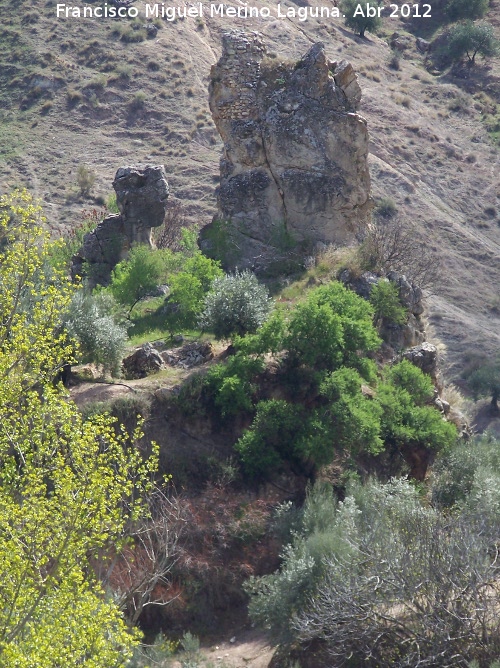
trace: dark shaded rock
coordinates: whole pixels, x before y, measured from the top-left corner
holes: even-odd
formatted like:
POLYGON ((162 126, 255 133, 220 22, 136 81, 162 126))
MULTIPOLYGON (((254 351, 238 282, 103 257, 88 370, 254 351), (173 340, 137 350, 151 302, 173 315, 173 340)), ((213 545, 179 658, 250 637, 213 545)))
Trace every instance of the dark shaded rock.
POLYGON ((424 310, 423 299, 423 293, 420 287, 414 284, 409 282, 407 277, 396 272, 392 271, 387 274, 387 278, 398 286, 399 291, 399 295, 401 302, 413 315, 418 316, 422 314, 424 310))
POLYGON ((143 378, 152 373, 159 371, 163 366, 163 360, 159 352, 148 343, 146 343, 123 360, 122 364, 124 377, 127 379, 132 379, 143 378))
POLYGON ((416 46, 418 50, 422 53, 426 53, 430 50, 431 44, 430 42, 420 37, 416 37, 416 46))
POLYGON ((348 269, 344 269, 339 275, 339 280, 359 295, 365 299, 369 299, 372 287, 378 283, 379 277, 370 272, 365 272, 359 276, 356 275, 348 269))
POLYGON ((110 214, 91 232, 85 235, 81 249, 73 259, 71 269, 72 277, 86 277, 91 287, 99 284, 106 285, 109 281, 112 270, 116 264, 126 257, 131 245, 137 243, 145 243, 152 246, 152 228, 160 226, 164 221, 169 191, 165 170, 163 166, 139 165, 119 168, 113 182, 120 214, 110 214))
POLYGON ((126 227, 126 232, 133 242, 151 243, 151 228, 160 226, 164 220, 169 192, 165 170, 162 165, 153 166, 149 165, 138 165, 119 168, 112 183, 116 193, 117 204, 126 227))

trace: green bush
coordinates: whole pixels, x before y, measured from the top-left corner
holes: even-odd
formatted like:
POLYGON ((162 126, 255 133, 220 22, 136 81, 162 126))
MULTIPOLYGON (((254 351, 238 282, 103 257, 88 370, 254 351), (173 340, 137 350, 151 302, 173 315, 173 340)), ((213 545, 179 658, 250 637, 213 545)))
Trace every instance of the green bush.
POLYGON ((482 520, 480 512, 444 515, 421 503, 418 489, 404 479, 384 483, 353 484, 342 504, 337 502, 327 487, 316 487, 308 495, 300 521, 282 555, 282 566, 276 573, 259 578, 251 578, 246 587, 251 597, 249 611, 253 620, 270 630, 276 641, 306 648, 317 643, 326 650, 331 665, 407 668, 415 665, 468 667, 473 660, 486 667, 499 655, 500 641, 496 613, 497 599, 491 586, 495 582, 497 525, 488 526, 482 520))
POLYGON ((321 395, 329 399, 331 403, 324 411, 323 422, 328 425, 329 441, 334 444, 337 450, 348 452, 352 457, 365 452, 375 455, 379 454, 384 448, 384 443, 380 436, 381 426, 380 421, 382 410, 379 403, 370 398, 363 396, 361 389, 363 379, 355 369, 342 368, 328 375, 321 385, 320 390, 321 395))
MULTIPOLYGON (((484 472, 476 477, 476 473, 481 469, 490 475, 492 480, 497 479, 500 474, 500 443, 493 437, 487 434, 460 443, 437 459, 432 471, 430 491, 433 503, 439 507, 451 507, 458 504, 463 505, 478 478, 484 478, 484 472)), ((491 488, 491 484, 486 484, 483 489, 484 493, 491 488)))
POLYGON ((82 164, 77 168, 77 182, 80 192, 81 196, 88 196, 91 190, 95 183, 96 175, 94 171, 90 168, 82 164))
POLYGON ((182 258, 176 258, 174 254, 167 250, 155 250, 146 245, 138 245, 131 249, 128 258, 120 262, 113 270, 110 285, 107 289, 119 303, 129 307, 129 315, 137 303, 157 287, 166 278, 168 271, 181 262, 182 258))
POLYGON ((219 364, 210 368, 202 381, 205 398, 214 409, 223 417, 233 416, 243 411, 250 411, 254 408, 252 399, 256 391, 255 379, 264 370, 264 363, 262 359, 247 356, 240 352, 229 358, 225 364, 219 364))
POLYGON ((417 406, 409 391, 389 382, 382 382, 377 387, 377 395, 376 399, 382 409, 381 420, 381 437, 387 445, 392 445, 399 449, 418 446, 423 447, 431 452, 447 451, 455 442, 457 437, 457 429, 452 423, 446 422, 435 408, 430 406, 417 406))
POLYGON ((295 308, 288 323, 288 333, 284 340, 284 346, 292 359, 320 370, 334 370, 342 366, 359 367, 360 356, 378 348, 381 342, 373 326, 373 306, 337 281, 326 286, 322 286, 310 292, 306 301, 295 308))
POLYGON ((443 53, 454 62, 460 61, 466 56, 470 65, 475 64, 475 59, 478 54, 486 58, 494 56, 498 50, 497 40, 495 38, 493 27, 488 23, 476 24, 469 20, 453 27, 450 31, 448 41, 443 53))
POLYGON ((393 283, 384 279, 380 279, 372 288, 370 294, 370 303, 374 306, 375 318, 385 320, 395 324, 403 324, 407 321, 408 315, 407 309, 401 304, 398 287, 393 283))
POLYGON ((168 318, 173 327, 183 329, 196 327, 197 319, 204 305, 204 299, 211 288, 214 280, 223 276, 223 272, 218 262, 208 258, 198 252, 183 264, 183 270, 171 276, 169 280, 171 291, 167 302, 177 307, 168 318))
POLYGON ((266 287, 258 283, 257 279, 249 270, 218 278, 213 282, 212 291, 205 297, 204 310, 200 317, 200 325, 203 329, 212 331, 217 339, 229 338, 234 335, 241 336, 249 332, 254 332, 264 323, 270 312, 272 305, 272 301, 269 297, 266 287))
POLYGON ((358 33, 360 37, 364 37, 366 31, 375 32, 381 26, 381 20, 378 16, 378 2, 365 3, 363 4, 357 2, 357 0, 342 0, 341 5, 341 9, 345 17, 345 24, 358 33), (375 10, 375 16, 364 16, 368 5, 375 10), (359 10, 360 6, 363 10, 362 14, 359 10))
POLYGON ((291 462, 300 458, 303 445, 303 437, 305 429, 306 413, 303 407, 280 400, 269 400, 260 402, 257 406, 256 415, 251 427, 244 434, 235 445, 235 449, 240 455, 246 475, 253 479, 264 479, 270 477, 282 468, 284 461, 291 462))
POLYGON ((386 371, 386 377, 395 387, 403 389, 409 394, 416 405, 423 405, 433 398, 434 390, 434 386, 430 377, 422 372, 419 368, 407 360, 402 361, 390 367, 386 371))
POLYGON ((70 337, 77 341, 79 358, 82 363, 91 362, 101 366, 104 373, 109 372, 118 377, 127 338, 126 327, 118 322, 112 313, 117 310, 113 299, 110 295, 102 294, 91 295, 79 290, 73 297, 67 313, 64 319, 64 327, 70 337))
POLYGON ((483 18, 489 7, 489 0, 449 0, 445 7, 445 13, 448 19, 452 21, 457 21, 463 19, 475 20, 473 19, 483 18))

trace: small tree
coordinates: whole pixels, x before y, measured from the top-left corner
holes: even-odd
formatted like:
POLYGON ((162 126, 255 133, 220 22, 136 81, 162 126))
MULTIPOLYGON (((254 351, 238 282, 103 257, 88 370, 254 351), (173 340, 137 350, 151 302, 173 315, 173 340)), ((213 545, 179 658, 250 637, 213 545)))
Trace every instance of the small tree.
POLYGON ((205 307, 200 319, 201 328, 213 331, 217 339, 228 338, 235 334, 242 336, 248 332, 253 333, 264 323, 272 307, 272 301, 269 296, 266 287, 260 284, 254 274, 247 271, 214 279, 212 290, 205 299, 205 307))
POLYGON ((468 62, 471 66, 475 63, 476 54, 481 54, 484 58, 494 56, 497 51, 497 44, 492 26, 486 23, 476 24, 469 20, 454 27, 450 31, 448 43, 446 49, 446 54, 455 62, 462 60, 464 56, 467 56, 468 62))
POLYGON ((370 301, 375 308, 375 319, 384 319, 396 324, 403 324, 406 322, 408 315, 407 309, 402 306, 399 296, 398 287, 393 283, 387 280, 379 280, 377 284, 372 287, 370 294, 370 301))
POLYGON ((143 514, 142 499, 148 487, 155 459, 146 462, 123 432, 117 436, 110 417, 98 416, 85 422, 76 406, 51 385, 54 374, 72 353, 61 325, 61 314, 67 310, 74 289, 63 272, 47 272, 49 249, 47 234, 41 229, 39 211, 24 191, 0 199, 0 239, 6 242, 0 253, 0 415, 0 583, 0 663, 1 667, 32 666, 39 668, 90 666, 120 666, 129 657, 134 640, 112 596, 107 597, 92 567, 92 557, 104 550, 120 551, 125 542, 124 528, 143 514))
POLYGON ((489 0, 449 0, 445 8, 446 16, 452 21, 457 21, 461 19, 471 19, 471 20, 483 17, 488 9, 489 5, 489 0))
POLYGON ((90 168, 82 164, 78 166, 77 175, 77 183, 80 190, 80 194, 83 196, 88 196, 91 190, 95 183, 96 177, 95 172, 90 168))
POLYGON ((130 251, 128 259, 122 261, 113 270, 111 283, 109 289, 111 293, 119 303, 129 307, 129 315, 137 303, 156 287, 165 276, 166 271, 167 251, 156 251, 145 245, 140 245, 135 247, 130 251))
POLYGON ((367 235, 359 251, 363 268, 367 270, 383 273, 387 273, 393 270, 403 274, 413 283, 424 289, 429 289, 438 283, 440 276, 440 264, 431 247, 422 245, 419 240, 420 236, 415 228, 394 218, 385 219, 377 217, 369 228, 367 235))
POLYGON ((500 398, 500 358, 496 358, 498 359, 490 364, 485 364, 474 371, 468 378, 468 384, 474 396, 475 400, 485 396, 491 396, 491 409, 495 412, 499 411, 498 401, 500 398))
POLYGON ((342 0, 341 7, 345 17, 345 24, 355 31, 359 33, 360 37, 364 37, 366 31, 375 32, 381 24, 381 19, 379 16, 379 7, 378 3, 366 3, 362 4, 357 2, 357 0, 342 0))

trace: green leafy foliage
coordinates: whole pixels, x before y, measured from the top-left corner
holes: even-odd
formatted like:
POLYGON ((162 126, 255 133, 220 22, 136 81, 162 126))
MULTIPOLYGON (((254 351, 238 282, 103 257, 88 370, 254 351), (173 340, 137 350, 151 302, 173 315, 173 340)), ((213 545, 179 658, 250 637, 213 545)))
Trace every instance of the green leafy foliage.
POLYGON ((378 8, 379 6, 377 2, 363 3, 359 3, 355 0, 342 0, 341 5, 341 9, 345 17, 345 24, 356 32, 363 38, 366 31, 375 32, 381 26, 381 20, 378 15, 378 8), (373 10, 369 13, 374 15, 368 16, 367 5, 373 10))
MULTIPOLYGON (((451 447, 457 438, 456 426, 443 420, 439 412, 431 406, 421 406, 416 403, 410 392, 401 385, 394 384, 390 381, 380 383, 377 388, 377 401, 382 409, 381 422, 381 436, 386 443, 401 448, 412 446, 419 446, 424 447, 433 452, 443 451, 451 447)), ((410 385, 416 394, 417 400, 421 397, 426 382, 423 378, 410 385)), ((400 373, 395 382, 399 382, 400 373)), ((405 380, 409 383, 408 376, 405 380)))
POLYGON ((78 343, 78 357, 80 362, 92 362, 102 367, 104 373, 110 373, 118 377, 127 338, 127 331, 126 327, 117 315, 116 303, 111 295, 104 293, 90 294, 80 290, 74 295, 64 318, 64 327, 69 336, 78 343))
POLYGON ((357 366, 360 356, 378 348, 380 340, 373 326, 373 308, 369 303, 337 281, 311 291, 306 301, 295 308, 288 323, 288 333, 284 340, 284 348, 289 351, 290 356, 306 364, 318 369, 334 370, 342 366, 357 366))
POLYGON ((446 44, 445 53, 452 61, 456 62, 462 60, 466 55, 468 60, 469 64, 473 65, 478 54, 486 58, 494 56, 498 50, 498 45, 494 33, 493 27, 489 24, 485 23, 477 24, 469 20, 453 27, 450 31, 447 46, 446 44))
POLYGON ((170 324, 178 328, 191 328, 196 326, 198 316, 204 305, 204 299, 209 292, 215 279, 220 278, 224 275, 219 263, 206 257, 198 252, 184 262, 182 271, 172 275, 169 282, 171 290, 168 301, 178 307, 168 317, 170 324))
POLYGON ((247 270, 215 279, 211 292, 206 296, 203 313, 200 317, 200 324, 202 328, 212 331, 218 339, 229 338, 234 335, 242 336, 248 332, 255 332, 265 321, 272 307, 272 302, 265 287, 259 283, 255 275, 247 270))
POLYGON ((113 271, 110 285, 108 289, 118 302, 129 307, 129 314, 138 302, 157 287, 166 276, 168 272, 181 262, 181 257, 177 258, 173 253, 167 250, 154 250, 146 245, 139 245, 132 248, 127 259, 119 263, 113 271))
POLYGON ((473 19, 483 18, 489 7, 489 0, 449 0, 445 7, 445 15, 452 21, 457 21, 463 19, 475 20, 473 19))
MULTIPOLYGON (((478 499, 481 492, 485 500, 492 492, 498 495, 500 475, 500 444, 495 438, 486 434, 461 442, 455 447, 439 456, 432 470, 431 491, 433 503, 440 507, 451 507, 455 505, 463 505, 468 497, 478 499), (470 494, 474 486, 474 494, 470 494)), ((499 503, 494 503, 490 508, 495 508, 499 503)))
POLYGON ((383 450, 384 444, 380 434, 380 419, 382 411, 381 406, 370 398, 363 396, 361 389, 363 379, 355 369, 342 368, 328 375, 320 387, 321 394, 329 399, 331 403, 325 411, 324 420, 328 425, 331 438, 337 449, 348 451, 354 456, 364 451, 374 455, 378 454, 383 450))
POLYGON ((397 324, 403 324, 407 321, 408 315, 408 311, 402 305, 400 300, 398 287, 390 281, 380 279, 372 288, 370 294, 370 301, 374 308, 375 313, 375 317, 397 324))
POLYGON ((123 665, 136 641, 112 598, 106 597, 92 567, 93 559, 124 546, 127 524, 142 514, 142 499, 156 463, 155 458, 144 463, 138 450, 129 444, 137 439, 115 430, 110 419, 99 415, 84 422, 76 406, 52 386, 52 378, 63 362, 71 358, 71 348, 61 326, 61 315, 69 306, 74 289, 62 273, 48 272, 49 243, 40 225, 40 213, 25 192, 1 198, 0 238, 6 241, 0 257, 0 339, 3 345, 0 360, 0 527, 0 664, 6 668, 31 665, 39 668, 123 665))
POLYGON ((469 666, 472 660, 486 666, 498 656, 500 643, 495 608, 497 601, 489 586, 495 580, 497 524, 483 522, 481 507, 467 507, 464 512, 444 515, 420 501, 418 489, 402 478, 384 484, 373 482, 352 485, 344 501, 339 503, 327 486, 316 486, 309 494, 299 519, 294 518, 294 530, 282 554, 282 566, 278 572, 259 578, 251 578, 246 588, 251 597, 249 612, 254 621, 269 629, 277 641, 307 647, 318 642, 325 649, 330 663, 341 665, 348 659, 352 664, 377 668, 381 666, 410 667, 422 662, 432 665, 469 666))
POLYGON ((222 417, 234 415, 242 411, 251 411, 253 407, 252 397, 256 389, 254 382, 257 375, 263 371, 264 364, 262 359, 247 356, 240 352, 228 359, 226 363, 214 366, 210 368, 203 380, 204 393, 212 407, 216 409, 222 417))
POLYGON ((260 402, 257 406, 255 418, 251 427, 241 438, 235 446, 236 451, 240 454, 246 474, 251 478, 266 478, 273 470, 277 470, 285 461, 293 461, 296 456, 301 454, 305 424, 305 411, 301 406, 292 404, 282 400, 269 400, 260 402))

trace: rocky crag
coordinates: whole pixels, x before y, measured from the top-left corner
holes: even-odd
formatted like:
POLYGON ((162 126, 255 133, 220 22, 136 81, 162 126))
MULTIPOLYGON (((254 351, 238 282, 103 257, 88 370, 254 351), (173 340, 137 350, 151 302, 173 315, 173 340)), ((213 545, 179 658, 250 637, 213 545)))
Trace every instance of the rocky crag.
POLYGON ((291 242, 313 245, 319 242, 343 245, 351 243, 366 226, 370 211, 370 180, 367 161, 368 149, 367 123, 356 111, 362 94, 353 68, 347 61, 329 62, 323 44, 317 42, 298 62, 284 63, 266 57, 266 49, 259 34, 234 31, 223 35, 223 51, 220 60, 212 67, 209 99, 212 116, 224 143, 220 166, 217 220, 202 230, 202 245, 209 250, 215 234, 215 226, 224 224, 224 232, 229 234, 231 245, 226 262, 228 266, 249 267, 259 270, 280 250, 280 245, 291 242))
POLYGON ((124 259, 133 243, 146 243, 152 246, 152 229, 162 225, 165 217, 169 189, 164 166, 137 165, 119 168, 112 183, 116 193, 116 200, 120 213, 108 215, 95 229, 85 235, 82 247, 77 255, 73 258, 72 269, 72 276, 85 276, 92 287, 98 284, 107 285, 112 270, 120 260, 124 259))

